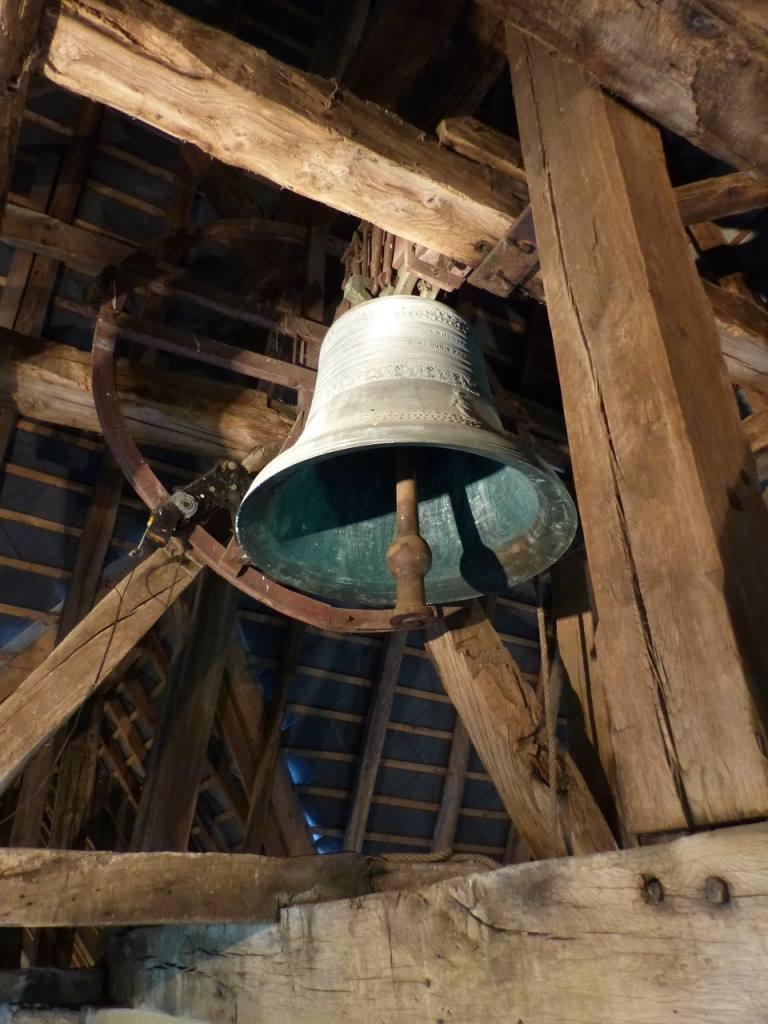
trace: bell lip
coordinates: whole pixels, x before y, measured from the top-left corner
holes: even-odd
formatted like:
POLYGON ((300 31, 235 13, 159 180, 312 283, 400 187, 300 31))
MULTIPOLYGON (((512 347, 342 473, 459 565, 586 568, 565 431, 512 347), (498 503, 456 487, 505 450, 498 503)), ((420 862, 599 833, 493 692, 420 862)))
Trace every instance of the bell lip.
MULTIPOLYGON (((484 447, 469 443, 468 437, 462 444, 462 436, 465 431, 476 439, 477 429, 473 427, 455 426, 450 430, 451 438, 444 429, 440 442, 425 435, 423 425, 405 428, 401 423, 397 428, 397 440, 384 440, 379 429, 367 427, 347 433, 344 446, 329 443, 331 438, 326 437, 326 444, 321 444, 322 436, 302 450, 302 459, 290 458, 294 451, 293 447, 281 453, 256 476, 238 510, 235 525, 237 537, 247 556, 251 556, 241 534, 241 519, 247 507, 250 516, 253 503, 266 498, 296 466, 323 461, 353 448, 371 450, 396 447, 433 447, 462 452, 496 460, 501 464, 527 468, 541 475, 539 490, 545 490, 570 512, 571 530, 563 531, 556 546, 548 546, 535 570, 508 582, 510 588, 538 575, 559 560, 569 550, 578 529, 578 514, 572 497, 557 473, 532 447, 503 432, 483 430, 484 447), (494 437, 498 443, 487 444, 494 437), (407 439, 410 432, 414 440, 407 439)), ((464 596, 437 599, 431 603, 443 604, 459 602, 481 596, 481 591, 468 590, 464 596)), ((387 607, 382 603, 361 602, 359 607, 387 607)), ((326 600, 321 591, 305 590, 326 600)), ((331 599, 349 602, 349 597, 331 599)), ((552 531, 548 530, 550 538, 554 539, 552 531)), ((252 564, 260 565, 255 559, 252 564)))

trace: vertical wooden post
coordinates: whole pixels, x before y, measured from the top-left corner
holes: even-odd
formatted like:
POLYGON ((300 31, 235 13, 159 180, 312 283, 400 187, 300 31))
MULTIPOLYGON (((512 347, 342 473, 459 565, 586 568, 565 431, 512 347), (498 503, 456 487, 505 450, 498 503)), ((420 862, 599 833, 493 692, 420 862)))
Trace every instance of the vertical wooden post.
POLYGON ((620 801, 634 835, 767 816, 768 772, 764 734, 768 672, 765 619, 768 608, 768 514, 756 486, 754 467, 725 374, 711 311, 692 263, 667 174, 658 129, 601 91, 578 69, 531 38, 508 31, 515 100, 563 396, 570 447, 599 620, 597 646, 615 743, 620 801))

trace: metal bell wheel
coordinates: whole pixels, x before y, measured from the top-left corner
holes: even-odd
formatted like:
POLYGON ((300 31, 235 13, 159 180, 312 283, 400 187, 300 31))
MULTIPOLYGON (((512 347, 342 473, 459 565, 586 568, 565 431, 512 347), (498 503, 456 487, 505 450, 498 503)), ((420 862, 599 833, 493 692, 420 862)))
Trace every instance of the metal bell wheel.
POLYGON ((506 434, 494 406, 480 348, 469 324, 447 306, 421 297, 385 296, 354 306, 329 329, 321 349, 316 388, 303 435, 258 474, 242 503, 236 521, 238 541, 253 564, 277 581, 332 602, 350 602, 376 608, 395 606, 394 626, 421 625, 432 615, 424 605, 453 603, 509 588, 542 572, 564 554, 574 537, 577 521, 574 505, 563 483, 532 449, 506 434))

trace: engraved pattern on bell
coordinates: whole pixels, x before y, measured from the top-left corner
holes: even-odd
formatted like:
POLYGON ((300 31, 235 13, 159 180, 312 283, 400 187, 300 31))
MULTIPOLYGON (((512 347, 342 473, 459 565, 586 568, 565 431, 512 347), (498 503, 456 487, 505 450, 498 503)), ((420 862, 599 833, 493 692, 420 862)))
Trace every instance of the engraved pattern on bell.
POLYGON ((237 517, 238 539, 253 563, 268 575, 298 589, 349 604, 392 606, 395 598, 394 581, 386 566, 386 550, 394 534, 395 452, 404 445, 413 448, 418 490, 420 531, 432 550, 432 566, 425 579, 427 601, 445 603, 511 587, 543 570, 564 553, 572 539, 577 521, 571 498, 557 476, 534 452, 506 434, 493 404, 481 351, 470 325, 446 306, 418 297, 387 296, 353 307, 329 329, 321 350, 315 393, 303 435, 257 475, 237 517))

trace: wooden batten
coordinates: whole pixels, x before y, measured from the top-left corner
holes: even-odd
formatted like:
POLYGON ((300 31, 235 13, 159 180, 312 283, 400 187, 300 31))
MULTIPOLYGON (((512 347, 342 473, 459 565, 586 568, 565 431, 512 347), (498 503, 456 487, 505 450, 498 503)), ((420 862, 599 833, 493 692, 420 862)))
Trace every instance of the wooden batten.
POLYGON ((768 562, 768 515, 756 485, 755 470, 719 356, 716 330, 676 212, 657 129, 602 92, 577 68, 528 37, 509 32, 516 105, 567 421, 570 449, 599 622, 595 640, 613 733, 619 799, 632 835, 761 817, 768 814, 768 770, 764 732, 768 670, 764 623, 768 594, 763 566, 768 562))

